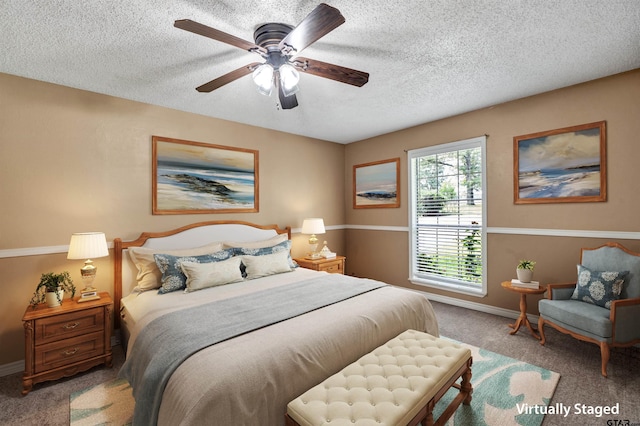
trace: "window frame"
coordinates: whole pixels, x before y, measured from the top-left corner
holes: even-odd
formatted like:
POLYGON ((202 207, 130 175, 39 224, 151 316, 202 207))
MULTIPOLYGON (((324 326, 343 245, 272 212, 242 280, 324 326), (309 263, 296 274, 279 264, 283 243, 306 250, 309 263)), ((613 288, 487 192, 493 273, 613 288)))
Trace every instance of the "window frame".
POLYGON ((409 281, 413 284, 480 297, 487 296, 487 209, 486 144, 486 135, 478 137, 415 149, 407 151, 408 197, 409 251, 409 281), (439 276, 432 274, 417 276, 417 240, 418 232, 417 221, 418 209, 417 202, 418 184, 416 180, 413 160, 417 158, 463 150, 471 148, 480 148, 481 158, 480 162, 482 178, 482 205, 481 212, 482 216, 480 225, 482 268, 481 281, 480 285, 470 283, 466 284, 462 281, 439 276))

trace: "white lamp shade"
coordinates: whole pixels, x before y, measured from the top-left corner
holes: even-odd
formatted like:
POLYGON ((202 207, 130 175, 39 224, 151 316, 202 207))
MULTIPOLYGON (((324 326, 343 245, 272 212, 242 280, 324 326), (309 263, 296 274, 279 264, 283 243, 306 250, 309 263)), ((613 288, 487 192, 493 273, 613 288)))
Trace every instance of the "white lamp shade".
POLYGON ((88 259, 108 256, 108 249, 105 234, 101 232, 88 232, 86 233, 74 233, 71 237, 67 259, 88 259))
POLYGON ((301 231, 302 234, 324 234, 325 230, 324 223, 322 218, 307 218, 309 219, 304 219, 301 231))

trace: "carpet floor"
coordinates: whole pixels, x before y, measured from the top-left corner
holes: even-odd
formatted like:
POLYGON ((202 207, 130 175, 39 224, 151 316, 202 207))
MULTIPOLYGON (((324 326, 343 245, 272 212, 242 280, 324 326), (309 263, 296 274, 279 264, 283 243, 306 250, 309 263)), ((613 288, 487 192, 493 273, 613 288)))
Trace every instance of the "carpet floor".
MULTIPOLYGON (((576 415, 546 415, 541 426, 570 425, 607 425, 607 420, 615 419, 627 421, 618 424, 640 424, 640 352, 637 348, 613 349, 608 369, 609 377, 604 379, 600 374, 600 352, 596 345, 581 342, 546 327, 547 343, 543 348, 526 330, 510 336, 507 324, 514 321, 503 317, 440 303, 433 302, 442 335, 559 373, 561 377, 549 405, 563 404, 572 407, 576 404, 610 406, 620 403, 620 414, 614 416, 576 415)), ((21 373, 0 377, 0 425, 42 425, 61 426, 70 424, 69 409, 69 399, 71 394, 115 378, 124 358, 122 348, 117 345, 114 349, 114 367, 110 369, 98 367, 70 378, 36 385, 31 393, 23 397, 20 393, 22 388, 21 373)))

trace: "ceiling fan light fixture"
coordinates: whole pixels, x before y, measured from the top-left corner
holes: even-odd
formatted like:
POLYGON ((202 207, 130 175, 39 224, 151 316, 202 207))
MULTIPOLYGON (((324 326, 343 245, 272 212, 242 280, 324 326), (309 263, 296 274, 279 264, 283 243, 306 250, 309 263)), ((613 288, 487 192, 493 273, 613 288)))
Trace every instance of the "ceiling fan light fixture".
POLYGON ((268 96, 272 93, 273 85, 274 69, 270 64, 264 63, 256 68, 253 72, 252 76, 255 83, 259 92, 264 95, 268 96))
POLYGON ((289 64, 284 64, 279 67, 279 74, 280 82, 282 89, 284 95, 288 97, 298 92, 299 88, 297 84, 300 78, 299 73, 295 68, 295 67, 289 64))

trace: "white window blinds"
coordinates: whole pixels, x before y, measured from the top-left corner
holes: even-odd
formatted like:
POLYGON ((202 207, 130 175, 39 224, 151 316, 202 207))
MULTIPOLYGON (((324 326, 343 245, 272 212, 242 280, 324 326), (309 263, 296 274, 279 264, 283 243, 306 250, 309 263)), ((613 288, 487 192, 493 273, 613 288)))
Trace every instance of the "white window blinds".
POLYGON ((485 274, 485 175, 484 171, 486 136, 477 138, 408 151, 410 192, 410 278, 412 282, 450 290, 479 295, 486 295, 485 274))

